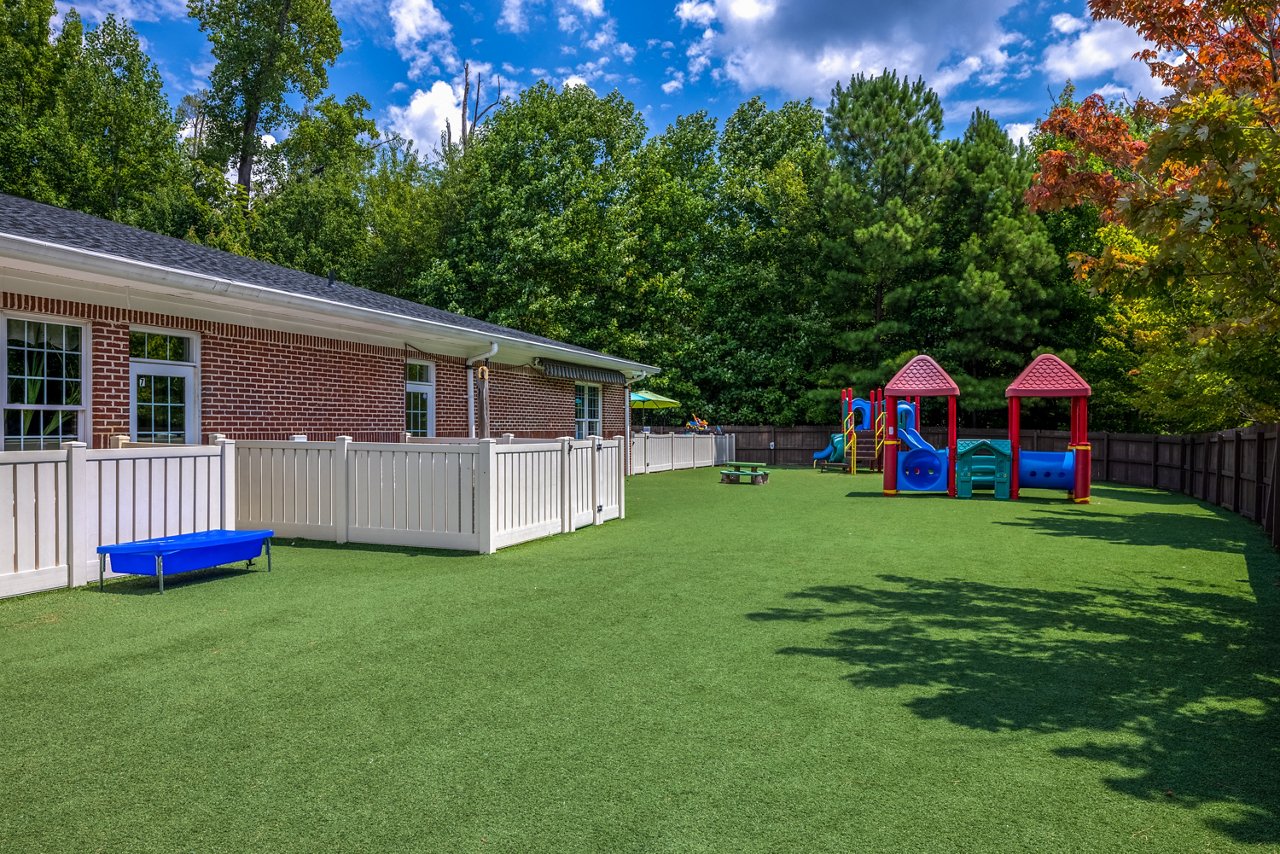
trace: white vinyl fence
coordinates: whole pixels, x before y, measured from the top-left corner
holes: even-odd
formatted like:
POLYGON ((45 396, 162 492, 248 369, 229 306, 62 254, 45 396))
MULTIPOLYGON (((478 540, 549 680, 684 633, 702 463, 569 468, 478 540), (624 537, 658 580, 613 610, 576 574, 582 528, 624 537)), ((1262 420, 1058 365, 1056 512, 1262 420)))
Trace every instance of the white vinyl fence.
POLYGON ((182 533, 234 527, 234 443, 224 442, 219 446, 159 447, 89 450, 83 443, 69 442, 59 450, 0 452, 0 575, 0 597, 83 584, 97 574, 96 546, 182 533))
POLYGON ((501 444, 494 440, 468 442, 357 443, 341 436, 336 442, 237 441, 238 528, 271 528, 278 536, 475 551, 488 554, 502 547, 625 516, 621 439, 558 440, 501 444))
POLYGON ((736 437, 732 435, 680 434, 673 433, 665 434, 638 433, 632 435, 631 474, 641 474, 722 465, 727 462, 734 460, 736 437))

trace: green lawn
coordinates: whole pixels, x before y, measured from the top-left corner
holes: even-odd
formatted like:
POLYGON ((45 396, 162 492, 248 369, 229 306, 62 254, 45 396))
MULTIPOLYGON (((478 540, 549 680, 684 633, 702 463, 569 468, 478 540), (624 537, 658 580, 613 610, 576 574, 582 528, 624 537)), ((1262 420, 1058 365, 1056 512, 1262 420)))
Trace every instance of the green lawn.
POLYGON ((148 578, 0 602, 0 849, 11 851, 354 851, 1063 852, 1280 850, 1280 562, 1253 525, 1178 497, 1136 489, 1096 488, 1094 504, 1080 507, 1031 491, 1018 503, 879 496, 877 477, 777 470, 767 486, 720 486, 714 469, 631 478, 627 520, 478 557, 277 540, 274 573, 217 571, 172 579, 162 597, 148 578))

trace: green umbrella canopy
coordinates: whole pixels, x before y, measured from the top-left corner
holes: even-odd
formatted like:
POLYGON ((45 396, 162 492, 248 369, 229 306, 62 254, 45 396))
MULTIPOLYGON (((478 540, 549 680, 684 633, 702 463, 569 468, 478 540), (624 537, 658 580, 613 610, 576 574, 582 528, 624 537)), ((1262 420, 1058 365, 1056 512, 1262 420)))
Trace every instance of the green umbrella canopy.
POLYGON ((672 408, 680 406, 679 402, 652 392, 644 391, 631 391, 630 396, 630 402, 631 408, 642 409, 653 409, 672 408))

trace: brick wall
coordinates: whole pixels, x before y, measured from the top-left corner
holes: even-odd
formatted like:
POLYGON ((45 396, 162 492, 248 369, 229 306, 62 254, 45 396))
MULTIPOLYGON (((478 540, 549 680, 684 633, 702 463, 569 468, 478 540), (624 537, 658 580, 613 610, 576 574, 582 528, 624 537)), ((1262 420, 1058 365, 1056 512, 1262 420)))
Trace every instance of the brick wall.
MULTIPOLYGON (((436 435, 457 437, 468 435, 467 372, 463 359, 325 338, 72 302, 2 293, 0 303, 2 310, 88 322, 91 330, 92 444, 102 448, 110 436, 129 433, 129 329, 137 325, 192 333, 199 339, 200 436, 218 433, 242 439, 280 439, 303 433, 313 440, 330 440, 342 434, 363 441, 395 441, 404 427, 404 361, 432 360, 436 367, 436 435)), ((574 434, 574 382, 546 377, 531 367, 493 364, 489 375, 491 436, 509 432, 523 438, 549 438, 574 434)), ((625 388, 605 385, 602 395, 602 416, 605 436, 620 435, 625 428, 625 388)))

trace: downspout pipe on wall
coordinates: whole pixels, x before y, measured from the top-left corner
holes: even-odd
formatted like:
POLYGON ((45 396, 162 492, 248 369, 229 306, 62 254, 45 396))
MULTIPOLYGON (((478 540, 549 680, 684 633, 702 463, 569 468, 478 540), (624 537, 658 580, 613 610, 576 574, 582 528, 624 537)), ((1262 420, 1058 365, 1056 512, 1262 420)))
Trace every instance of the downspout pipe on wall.
POLYGON ((499 345, 495 342, 490 342, 489 349, 484 353, 466 359, 467 373, 467 402, 469 437, 476 438, 476 409, 475 386, 475 371, 474 366, 478 362, 490 359, 499 351, 499 345))

